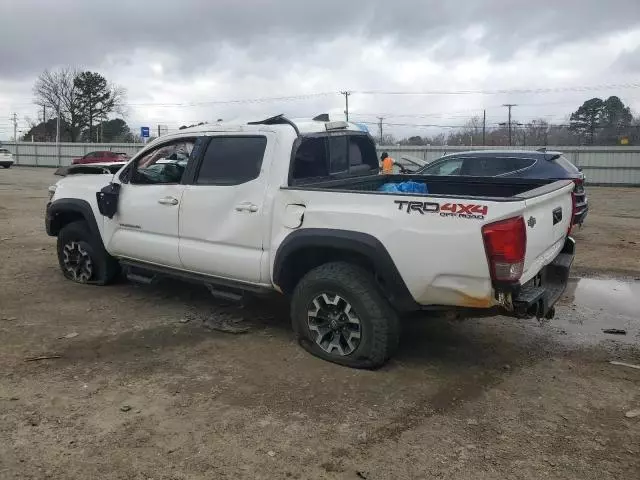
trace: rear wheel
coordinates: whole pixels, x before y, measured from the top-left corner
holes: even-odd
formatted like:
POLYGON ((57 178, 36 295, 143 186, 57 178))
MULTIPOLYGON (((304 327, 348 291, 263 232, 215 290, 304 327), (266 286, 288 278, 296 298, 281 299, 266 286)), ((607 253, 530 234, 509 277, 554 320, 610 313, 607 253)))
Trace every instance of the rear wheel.
POLYGON ((382 294, 372 275, 362 268, 347 263, 337 262, 323 265, 312 270, 300 281, 295 290, 291 304, 292 323, 300 344, 309 352, 328 361, 357 368, 375 368, 385 364, 397 347, 399 335, 399 322, 398 317, 382 294))
POLYGON ((119 263, 107 253, 99 239, 92 235, 85 221, 77 221, 67 225, 59 232, 57 245, 58 259, 63 275, 68 279, 81 284, 93 284, 104 285, 112 282, 119 272, 119 263))

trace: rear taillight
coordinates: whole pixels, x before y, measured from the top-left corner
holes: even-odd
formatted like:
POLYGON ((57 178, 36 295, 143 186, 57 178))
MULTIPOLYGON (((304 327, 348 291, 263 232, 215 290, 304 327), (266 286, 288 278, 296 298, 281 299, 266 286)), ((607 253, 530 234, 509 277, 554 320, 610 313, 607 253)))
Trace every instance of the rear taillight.
POLYGON ((567 236, 571 234, 572 229, 577 212, 577 204, 576 195, 579 191, 581 194, 584 190, 583 185, 583 181, 582 177, 577 179, 572 179, 575 185, 571 195, 572 201, 572 214, 567 233, 567 236))
POLYGON ((526 232, 524 220, 522 216, 500 221, 486 225, 482 227, 482 233, 487 257, 489 264, 491 276, 494 281, 515 281, 519 280, 523 272, 526 249, 526 232))
POLYGON ((584 189, 584 179, 582 178, 576 178, 572 180, 575 185, 575 189, 574 190, 578 193, 583 193, 584 189))
POLYGON ((574 222, 574 220, 576 216, 576 203, 577 205, 576 199, 576 195, 575 191, 571 193, 572 203, 572 214, 567 233, 568 237, 571 233, 574 222))

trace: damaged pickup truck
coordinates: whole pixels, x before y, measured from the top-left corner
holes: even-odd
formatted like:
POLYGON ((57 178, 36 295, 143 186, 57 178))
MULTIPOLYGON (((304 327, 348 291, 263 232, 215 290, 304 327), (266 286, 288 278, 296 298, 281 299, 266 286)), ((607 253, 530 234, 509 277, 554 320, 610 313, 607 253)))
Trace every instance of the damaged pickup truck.
POLYGON ((59 181, 46 211, 47 234, 58 237, 58 262, 65 277, 78 283, 109 284, 123 271, 130 279, 147 282, 168 276, 208 285, 212 292, 227 299, 275 291, 290 297, 292 325, 301 345, 313 354, 330 361, 354 367, 376 368, 391 357, 398 344, 401 316, 421 310, 450 311, 469 316, 501 314, 514 317, 553 317, 555 304, 565 288, 574 255, 574 242, 569 236, 573 216, 572 181, 405 175, 379 175, 377 155, 372 137, 358 125, 322 117, 300 122, 279 116, 244 124, 207 124, 162 137, 149 144, 115 174, 71 175, 59 181), (387 184, 409 180, 421 186, 420 193, 388 192, 387 184))

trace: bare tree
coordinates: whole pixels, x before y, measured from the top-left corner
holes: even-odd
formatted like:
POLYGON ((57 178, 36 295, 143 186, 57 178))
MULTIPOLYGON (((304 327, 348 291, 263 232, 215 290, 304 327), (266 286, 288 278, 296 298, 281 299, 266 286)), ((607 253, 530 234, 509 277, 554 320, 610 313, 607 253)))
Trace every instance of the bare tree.
POLYGON ((33 89, 33 93, 35 98, 34 102, 38 105, 52 109, 65 127, 72 141, 76 141, 80 134, 81 126, 81 119, 76 89, 74 85, 74 81, 77 75, 77 71, 72 68, 63 68, 56 71, 45 70, 37 79, 33 89))
POLYGON ((396 143, 396 139, 394 135, 392 134, 383 134, 382 138, 382 142, 381 145, 385 145, 386 146, 391 145, 395 145, 396 143))
POLYGON ((549 122, 543 119, 534 119, 529 123, 525 126, 526 142, 527 145, 544 146, 548 145, 549 122))
POLYGON ((103 122, 107 120, 107 115, 112 112, 126 116, 126 89, 109 83, 105 87, 109 101, 110 108, 94 113, 90 122, 86 121, 86 108, 83 108, 83 99, 81 95, 82 91, 78 88, 77 80, 81 72, 73 68, 66 67, 55 71, 45 70, 36 80, 33 90, 35 104, 53 111, 60 120, 61 128, 65 128, 68 138, 75 142, 80 139, 84 127, 95 122, 103 122))
POLYGON ((448 145, 467 145, 471 146, 476 145, 482 145, 483 138, 482 136, 483 120, 478 116, 474 116, 466 122, 461 129, 449 135, 448 140, 448 145))

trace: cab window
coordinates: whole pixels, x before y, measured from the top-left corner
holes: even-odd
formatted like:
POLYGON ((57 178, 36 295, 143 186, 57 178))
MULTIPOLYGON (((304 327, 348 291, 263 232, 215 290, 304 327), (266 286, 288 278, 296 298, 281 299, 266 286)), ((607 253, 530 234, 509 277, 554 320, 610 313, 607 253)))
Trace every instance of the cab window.
POLYGON ((293 157, 291 178, 294 183, 301 183, 307 180, 333 178, 339 178, 372 172, 377 172, 378 162, 374 143, 368 135, 356 134, 331 134, 333 135, 313 136, 303 137, 293 157))
POLYGON ((181 139, 167 144, 160 145, 144 154, 136 160, 132 166, 132 173, 131 184, 173 184, 180 183, 185 171, 194 146, 194 139, 181 139))

